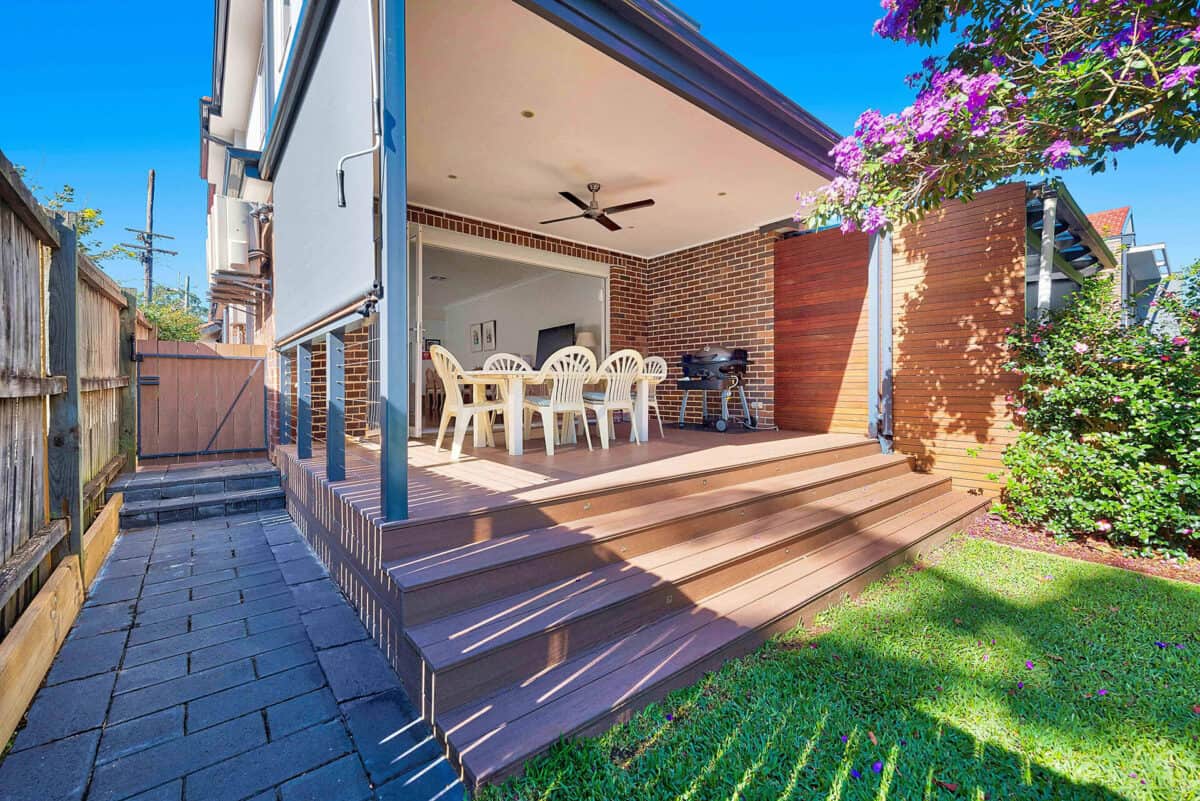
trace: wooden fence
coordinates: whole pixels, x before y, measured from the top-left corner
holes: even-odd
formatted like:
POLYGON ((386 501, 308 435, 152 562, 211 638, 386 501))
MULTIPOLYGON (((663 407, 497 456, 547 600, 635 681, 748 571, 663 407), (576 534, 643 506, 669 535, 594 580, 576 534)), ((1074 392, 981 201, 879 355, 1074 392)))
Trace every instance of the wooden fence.
POLYGON ((59 563, 72 556, 84 561, 85 534, 104 503, 105 488, 118 471, 135 463, 136 421, 133 339, 139 335, 152 336, 153 329, 137 312, 135 295, 122 289, 76 249, 74 222, 70 215, 48 215, 38 204, 6 158, 0 153, 0 574, 0 637, 11 628, 59 563))

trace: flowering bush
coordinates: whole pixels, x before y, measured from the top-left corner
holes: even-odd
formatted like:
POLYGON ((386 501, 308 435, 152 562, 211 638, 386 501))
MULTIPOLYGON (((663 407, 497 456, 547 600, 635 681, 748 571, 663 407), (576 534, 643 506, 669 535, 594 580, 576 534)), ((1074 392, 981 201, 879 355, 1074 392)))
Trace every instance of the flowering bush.
POLYGON ((1008 401, 1022 431, 1003 456, 1009 472, 1005 496, 1007 516, 1015 521, 1042 525, 1059 536, 1093 533, 1117 543, 1152 551, 1181 552, 1200 544, 1200 346, 1200 308, 1180 296, 1167 293, 1158 301, 1181 322, 1179 333, 1155 334, 1144 326, 1122 327, 1112 278, 1095 278, 1074 294, 1068 307, 1043 322, 1034 321, 1010 333, 1007 342, 1012 360, 1006 366, 1022 375, 1023 384, 1008 401))
POLYGON ((869 110, 860 115, 854 131, 832 150, 840 176, 814 195, 798 198, 804 207, 796 215, 820 226, 840 217, 844 230, 878 231, 894 223, 914 221, 951 198, 968 199, 977 191, 1016 174, 1031 174, 1089 164, 1096 172, 1116 163, 1116 152, 1145 142, 1179 148, 1200 138, 1200 5, 1194 0, 1047 0, 1033 4, 1016 0, 882 0, 886 15, 875 24, 876 34, 908 43, 932 44, 942 37, 957 37, 946 57, 925 59, 922 71, 908 78, 919 90, 914 103, 896 115, 869 110))

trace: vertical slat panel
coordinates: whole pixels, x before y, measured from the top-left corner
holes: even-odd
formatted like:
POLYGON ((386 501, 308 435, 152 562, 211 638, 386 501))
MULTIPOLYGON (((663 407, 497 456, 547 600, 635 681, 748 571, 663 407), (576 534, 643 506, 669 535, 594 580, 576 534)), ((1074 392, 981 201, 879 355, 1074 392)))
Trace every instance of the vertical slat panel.
POLYGON ((343 328, 327 333, 325 340, 326 348, 326 470, 328 481, 341 481, 345 479, 345 335, 343 328))
POLYGON ((297 382, 298 386, 297 395, 298 406, 297 421, 297 456, 302 459, 311 458, 312 454, 312 348, 310 343, 305 342, 297 345, 296 352, 297 382))

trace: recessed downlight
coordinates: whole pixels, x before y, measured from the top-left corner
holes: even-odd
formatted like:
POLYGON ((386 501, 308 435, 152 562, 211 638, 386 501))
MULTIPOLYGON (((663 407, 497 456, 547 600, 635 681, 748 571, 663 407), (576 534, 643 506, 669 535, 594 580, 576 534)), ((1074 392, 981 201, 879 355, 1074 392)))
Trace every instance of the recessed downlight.
POLYGON ((457 180, 458 176, 452 173, 447 175, 447 178, 451 180, 457 180))
POLYGON ((428 280, 435 281, 446 281, 448 276, 437 274, 432 274, 428 276, 428 280))
POLYGON ((722 197, 726 196, 728 192, 724 191, 719 191, 716 196, 722 197))
POLYGON ((520 112, 521 116, 527 119, 533 118, 536 114, 531 110, 525 109, 520 112))

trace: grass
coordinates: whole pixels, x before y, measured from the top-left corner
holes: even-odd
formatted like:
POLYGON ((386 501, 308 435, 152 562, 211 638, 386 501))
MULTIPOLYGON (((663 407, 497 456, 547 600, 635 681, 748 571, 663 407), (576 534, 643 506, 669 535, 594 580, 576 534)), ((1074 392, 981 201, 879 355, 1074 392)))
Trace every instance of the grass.
POLYGON ((897 799, 1200 799, 1200 629, 1200 587, 967 538, 949 546, 935 566, 898 571, 853 602, 840 604, 817 619, 819 635, 798 629, 664 700, 600 737, 564 742, 528 765, 524 775, 480 794, 487 801, 502 799, 827 799, 834 801, 897 799))

